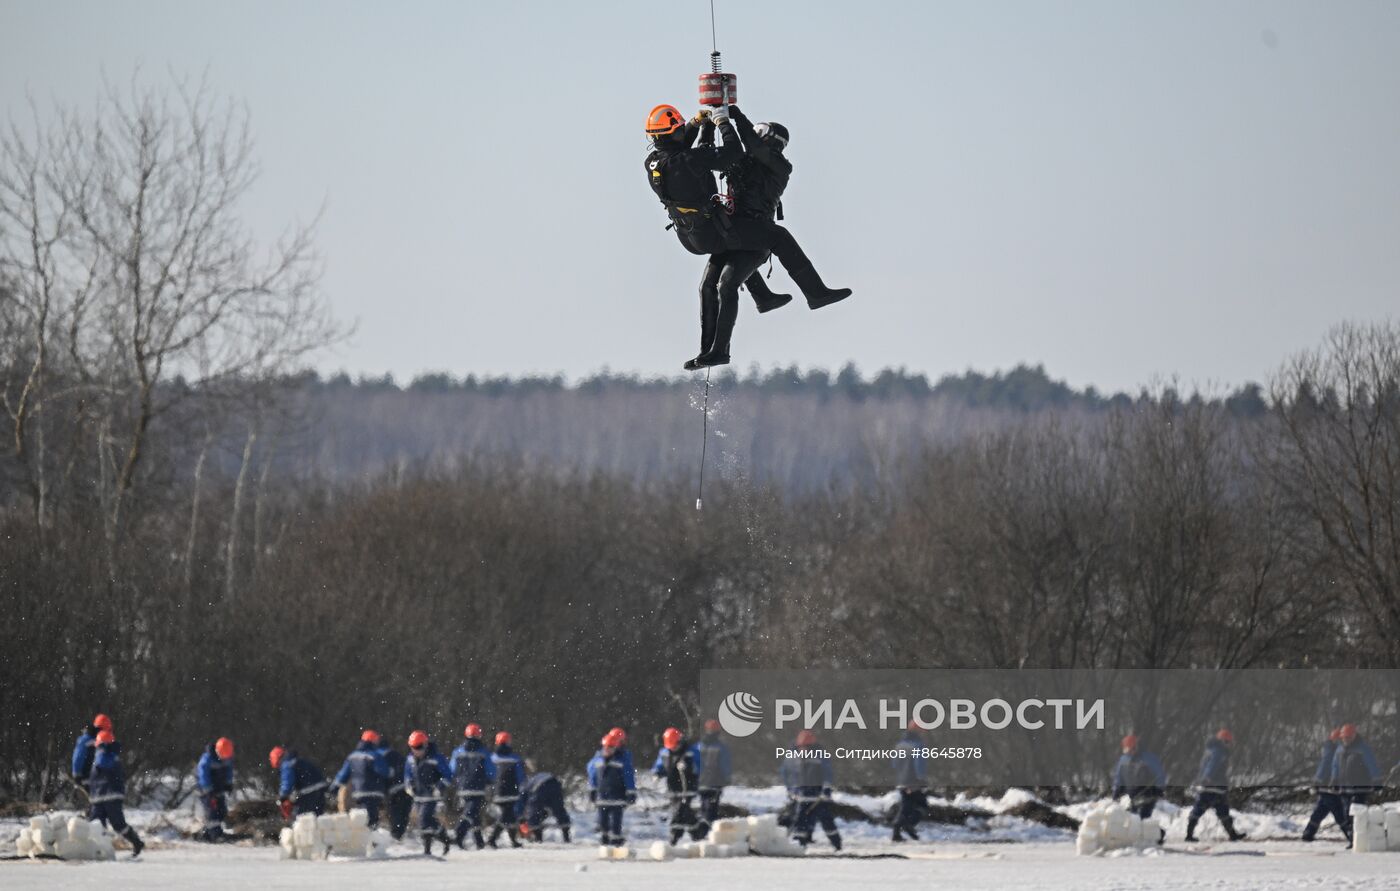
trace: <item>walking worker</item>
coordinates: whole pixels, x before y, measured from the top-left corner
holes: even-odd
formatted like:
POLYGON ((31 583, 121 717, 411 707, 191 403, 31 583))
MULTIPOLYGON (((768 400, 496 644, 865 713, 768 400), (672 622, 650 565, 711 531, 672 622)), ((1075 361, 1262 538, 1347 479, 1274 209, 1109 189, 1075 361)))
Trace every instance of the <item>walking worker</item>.
POLYGON ((1235 741, 1232 732, 1222 727, 1212 738, 1208 739, 1195 783, 1198 791, 1196 800, 1189 814, 1185 841, 1196 842, 1195 830, 1201 816, 1208 810, 1213 810, 1231 841, 1240 841, 1246 836, 1235 828, 1228 804, 1229 780, 1229 759, 1235 741))
POLYGON ((91 818, 100 822, 125 838, 131 845, 133 859, 140 855, 145 845, 136 832, 126 821, 124 815, 125 780, 124 771, 121 761, 121 743, 117 742, 111 730, 100 730, 94 740, 95 749, 87 783, 92 809, 91 818))

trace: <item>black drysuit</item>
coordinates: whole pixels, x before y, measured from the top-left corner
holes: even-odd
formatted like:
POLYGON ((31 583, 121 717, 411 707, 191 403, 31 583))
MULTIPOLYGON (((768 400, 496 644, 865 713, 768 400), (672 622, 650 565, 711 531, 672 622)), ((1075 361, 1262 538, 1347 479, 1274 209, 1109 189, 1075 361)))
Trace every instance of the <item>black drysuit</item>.
MULTIPOLYGON (((737 315, 738 287, 751 277, 771 252, 777 252, 787 269, 811 269, 810 262, 787 230, 768 219, 738 214, 732 216, 716 200, 715 173, 736 167, 745 159, 738 132, 729 120, 719 125, 723 145, 713 145, 713 124, 691 124, 667 138, 659 139, 646 161, 650 185, 667 210, 681 244, 691 253, 712 255, 701 282, 701 352, 728 358, 730 338, 737 315)), ((765 152, 764 157, 775 156, 790 174, 791 167, 780 154, 765 152)), ((749 125, 750 139, 756 146, 760 142, 749 125)), ((778 192, 787 185, 785 172, 778 192)))

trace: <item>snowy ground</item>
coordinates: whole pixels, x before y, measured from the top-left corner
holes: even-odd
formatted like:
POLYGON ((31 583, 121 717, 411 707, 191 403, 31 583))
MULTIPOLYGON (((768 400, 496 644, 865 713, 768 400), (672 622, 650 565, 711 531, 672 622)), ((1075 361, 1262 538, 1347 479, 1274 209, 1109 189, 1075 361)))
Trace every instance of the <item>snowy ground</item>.
MULTIPOLYGON (((1182 843, 1185 815, 1164 804, 1158 814, 1169 825, 1166 848, 1098 857, 1075 857, 1072 834, 1000 814, 965 828, 925 824, 921 843, 893 845, 884 826, 857 822, 841 825, 847 849, 835 858, 819 836, 812 855, 801 860, 756 858, 613 863, 596 861, 595 838, 581 813, 577 843, 532 845, 517 851, 452 852, 443 861, 415 856, 416 845, 397 845, 388 861, 281 862, 277 848, 244 844, 211 846, 181 840, 178 832, 189 820, 184 814, 134 810, 130 817, 152 843, 139 862, 121 852, 116 863, 0 862, 0 888, 338 888, 364 886, 422 889, 457 887, 469 882, 490 887, 601 889, 656 888, 659 883, 675 886, 793 888, 812 889, 934 884, 962 889, 1044 888, 1048 889, 1287 888, 1372 889, 1400 887, 1400 854, 1356 854, 1344 850, 1339 835, 1329 827, 1312 846, 1295 841, 1306 814, 1239 814, 1237 823, 1259 841, 1225 844, 1212 818, 1203 821, 1201 845, 1182 843)), ((629 815, 627 832, 639 854, 665 831, 659 814, 640 811, 629 815)), ((783 799, 781 789, 733 789, 727 799, 757 812, 777 809, 783 799)), ((995 814, 1030 797, 1014 790, 1001 799, 956 799, 949 803, 980 807, 995 814)), ((0 852, 10 853, 21 821, 0 821, 0 852)), ((837 795, 838 799, 876 813, 886 801, 875 797, 837 795)), ((1090 806, 1082 803, 1060 809, 1076 816, 1090 806)))

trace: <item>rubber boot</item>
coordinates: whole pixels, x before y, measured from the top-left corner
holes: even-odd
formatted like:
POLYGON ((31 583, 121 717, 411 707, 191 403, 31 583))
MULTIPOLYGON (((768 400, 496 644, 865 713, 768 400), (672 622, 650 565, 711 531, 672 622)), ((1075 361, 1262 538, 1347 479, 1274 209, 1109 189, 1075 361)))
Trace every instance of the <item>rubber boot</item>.
POLYGON ((743 283, 752 297, 759 313, 766 313, 786 305, 792 300, 791 294, 775 294, 768 286, 762 274, 756 271, 743 283))
POLYGON ((423 849, 424 856, 431 856, 432 852, 432 845, 434 838, 431 834, 425 833, 422 835, 423 849))
POLYGON ((701 322, 700 347, 696 357, 686 361, 683 365, 684 370, 695 370, 703 366, 698 364, 700 360, 710 349, 714 342, 717 321, 719 310, 719 301, 717 296, 708 300, 702 294, 701 305, 701 322))
POLYGON ((484 849, 485 843, 482 834, 479 829, 473 829, 472 834, 475 847, 478 851, 484 849))
POLYGON ((1230 841, 1238 841, 1242 840, 1246 837, 1245 833, 1239 832, 1235 828, 1232 817, 1228 816, 1221 819, 1222 826, 1225 828, 1230 841))
POLYGON ((562 836, 564 843, 571 843, 571 826, 562 826, 561 829, 562 836))
POLYGON ((920 840, 915 830, 912 826, 905 826, 904 831, 909 839, 916 841, 920 840))
POLYGON ((711 367, 730 364, 730 343, 737 318, 738 302, 736 293, 735 298, 727 301, 721 299, 719 311, 715 326, 712 346, 693 360, 697 368, 711 367))
POLYGON ((838 831, 834 833, 829 833, 828 838, 834 850, 839 852, 842 848, 842 840, 838 831))
POLYGON ((1313 842, 1320 827, 1318 823, 1311 821, 1304 828, 1301 838, 1302 842, 1313 842))
POLYGON ((444 856, 450 851, 452 844, 452 840, 444 826, 440 827, 437 834, 437 837, 442 846, 444 856))
POLYGON ((826 286, 813 266, 808 265, 804 268, 788 270, 790 276, 802 291, 810 309, 814 310, 843 300, 852 294, 851 289, 831 289, 826 286))
POLYGON ((672 829, 670 832, 670 838, 669 845, 674 846, 680 842, 684 835, 684 830, 678 829, 672 829))
POLYGON ((891 841, 897 843, 902 843, 905 839, 898 824, 893 827, 891 841))
POLYGON ((132 859, 139 857, 145 846, 144 842, 140 838, 133 827, 127 826, 123 831, 122 836, 132 845, 132 859))
POLYGON ((507 828, 507 834, 512 848, 520 848, 523 846, 518 837, 519 831, 516 826, 511 826, 507 828))
POLYGON ((1188 823, 1185 839, 1188 842, 1195 842, 1199 840, 1195 836, 1195 830, 1198 822, 1198 818, 1192 817, 1188 819, 1188 823))
POLYGON ((500 823, 496 823, 493 827, 490 835, 487 841, 488 846, 494 849, 498 848, 498 840, 503 831, 503 827, 500 823))
POLYGON ((458 824, 458 826, 454 833, 455 843, 459 849, 465 850, 465 839, 468 831, 466 823, 458 824))

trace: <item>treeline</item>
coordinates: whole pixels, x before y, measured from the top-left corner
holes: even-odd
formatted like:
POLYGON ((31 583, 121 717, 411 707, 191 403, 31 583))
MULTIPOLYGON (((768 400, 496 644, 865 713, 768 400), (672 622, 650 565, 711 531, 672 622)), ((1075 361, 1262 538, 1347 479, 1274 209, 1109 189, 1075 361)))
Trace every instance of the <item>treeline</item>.
MULTIPOLYGON (((309 373, 287 382, 304 423, 283 437, 278 465, 291 474, 363 481, 404 466, 451 467, 462 454, 508 457, 572 472, 602 473, 643 483, 697 478, 700 455, 703 382, 694 378, 654 378, 603 374, 568 385, 562 378, 493 379, 439 375, 420 377, 402 389, 387 379, 320 378, 309 373)), ((1109 412, 1150 404, 1159 394, 1182 399, 1170 390, 1105 397, 1090 389, 1079 392, 1049 377, 1041 367, 1019 367, 1007 373, 948 376, 931 386, 925 377, 887 369, 868 379, 849 366, 837 373, 789 368, 739 375, 727 370, 716 376, 710 393, 711 425, 724 468, 754 484, 797 495, 823 490, 834 483, 858 488, 874 484, 878 464, 908 460, 928 445, 1019 425, 1030 415, 1053 413, 1100 421, 1109 412)), ((1256 418, 1269 410, 1259 386, 1249 385, 1226 395, 1188 397, 1223 408, 1232 418, 1256 418)))

